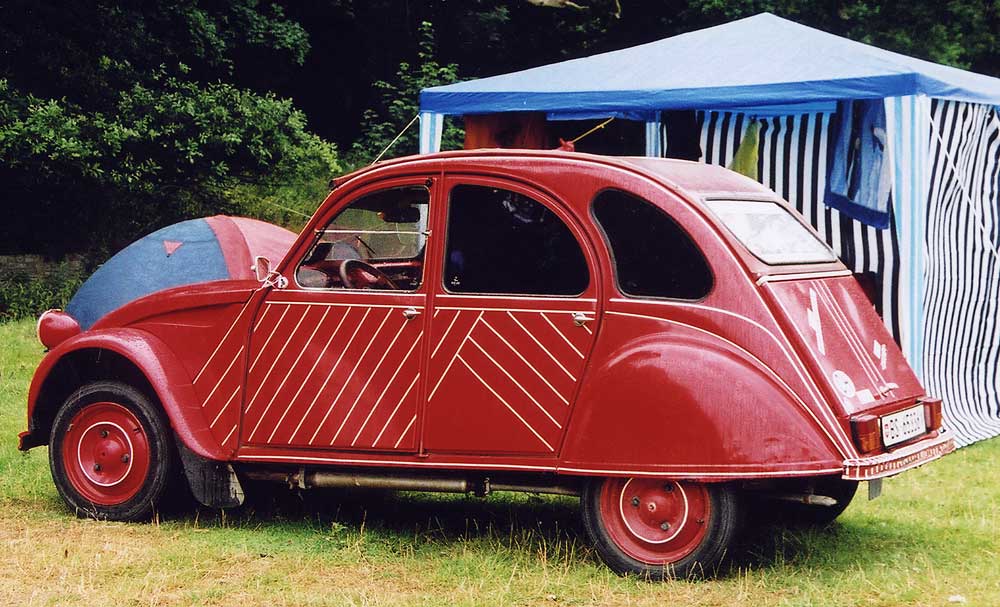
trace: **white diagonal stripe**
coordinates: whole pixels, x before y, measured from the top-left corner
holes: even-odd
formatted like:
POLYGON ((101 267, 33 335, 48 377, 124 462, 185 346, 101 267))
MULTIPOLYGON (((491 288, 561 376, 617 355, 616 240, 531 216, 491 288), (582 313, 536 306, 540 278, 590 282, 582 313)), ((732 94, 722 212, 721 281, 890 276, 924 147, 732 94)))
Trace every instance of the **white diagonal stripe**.
POLYGON ((282 358, 283 353, 306 316, 308 315, 310 308, 307 307, 293 329, 288 335, 285 342, 279 352, 274 358, 271 366, 268 370, 253 396, 248 402, 245 413, 249 412, 257 398, 277 364, 282 358))
POLYGON ((413 380, 397 404, 382 428, 378 435, 373 442, 371 446, 373 448, 375 447, 388 427, 401 406, 405 401, 410 392, 416 383, 420 375, 418 372, 413 380))
POLYGON ((273 308, 269 306, 264 309, 264 311, 258 319, 254 325, 252 330, 255 331, 258 329, 269 312, 273 308))
POLYGON ((227 401, 219 411, 216 416, 213 420, 210 425, 210 429, 214 429, 214 427, 217 422, 221 417, 222 413, 226 410, 236 395, 240 390, 240 386, 237 386, 230 398, 227 401))
POLYGON ((259 351, 251 364, 250 368, 248 370, 248 374, 253 370, 260 359, 271 339, 277 332, 279 326, 286 314, 291 309, 291 305, 286 305, 285 310, 284 310, 259 351))
POLYGON ((492 363, 531 400, 545 416, 549 418, 552 423, 556 425, 560 430, 562 427, 560 423, 554 419, 544 407, 496 360, 479 344, 474 339, 470 339, 470 343, 477 347, 492 363))
POLYGON ((344 314, 320 351, 306 376, 300 384, 298 389, 295 394, 290 400, 286 409, 276 424, 267 440, 270 443, 285 417, 290 409, 309 381, 318 364, 322 361, 327 350, 349 314, 351 309, 349 308, 344 314))
MULTIPOLYGON (((532 340, 568 377, 575 382, 576 378, 563 366, 557 358, 542 345, 539 341, 512 313, 508 311, 507 314, 532 340)), ((514 350, 513 346, 510 347, 514 350)))
POLYGON ((541 316, 549 325, 562 339, 572 350, 582 358, 584 357, 584 354, 578 349, 572 343, 552 322, 546 315, 545 313, 540 313, 541 316))
POLYGON ((351 379, 365 357, 373 343, 391 314, 391 308, 386 314, 376 330, 374 331, 370 340, 358 358, 354 366, 349 374, 342 384, 341 388, 336 397, 332 400, 331 404, 323 418, 316 428, 312 436, 309 441, 310 446, 311 445, 336 405, 340 397, 349 384, 351 379))
POLYGON ((394 373, 386 383, 383 389, 370 409, 368 415, 359 429, 352 442, 352 446, 356 443, 361 433, 364 429, 382 400, 386 393, 393 383, 399 373, 402 369, 409 357, 421 340, 422 334, 422 330, 398 365, 394 373))
POLYGON ((462 312, 456 311, 454 316, 452 320, 449 324, 430 357, 433 359, 436 354, 445 340, 455 322, 462 312))
POLYGON ((238 426, 236 423, 226 436, 221 443, 222 445, 226 444, 236 430, 238 426))
POLYGON ((202 405, 202 409, 208 404, 215 392, 224 380, 244 350, 242 345, 229 365, 223 373, 215 386, 206 398, 202 405))
POLYGON ((325 389, 328 383, 339 364, 352 344, 354 339, 361 328, 364 324, 367 317, 371 311, 371 308, 367 308, 362 318, 356 326, 354 332, 346 343, 336 361, 330 370, 327 376, 304 413, 301 417, 298 424, 290 437, 289 442, 293 441, 295 436, 308 416, 318 399, 325 389))
POLYGON ((393 449, 396 449, 410 430, 417 418, 417 414, 414 414, 410 421, 396 442, 393 446, 393 449))
POLYGON ((458 359, 497 399, 521 421, 523 425, 551 451, 554 451, 549 443, 535 431, 533 427, 525 421, 523 417, 512 407, 480 376, 476 372, 466 361, 459 356, 458 359))
POLYGON ((547 385, 558 398, 568 405, 568 401, 535 367, 531 365, 521 353, 495 329, 487 322, 483 320, 483 324, 491 331, 529 368, 547 385))
POLYGON ((197 383, 201 376, 208 367, 224 343, 225 343, 233 329, 237 325, 243 314, 248 308, 248 304, 244 304, 243 308, 239 312, 234 320, 215 349, 207 360, 202 368, 195 377, 192 383, 197 383))
MULTIPOLYGON (((254 435, 271 407, 287 381, 294 371, 302 357, 306 352, 316 333, 332 308, 327 307, 324 311, 323 315, 315 325, 313 330, 285 375, 278 387, 265 407, 253 429, 247 437, 248 441, 252 440, 254 435)), ((271 435, 271 437, 284 417, 284 413, 275 425, 271 435)), ((285 412, 287 412, 287 406, 285 412)))
POLYGON ((462 348, 474 329, 478 324, 482 318, 484 312, 480 312, 462 341, 457 348, 453 357, 441 375, 437 383, 428 396, 428 402, 432 399, 438 388, 441 385, 462 348))
MULTIPOLYGON (((406 327, 407 321, 404 320, 390 343, 385 349, 381 357, 371 371, 362 387, 359 391, 355 400, 344 417, 341 424, 330 443, 332 445, 336 440, 344 427, 372 381, 378 374, 382 364, 398 339, 406 327)), ((368 422, 366 417, 365 423, 368 422)))

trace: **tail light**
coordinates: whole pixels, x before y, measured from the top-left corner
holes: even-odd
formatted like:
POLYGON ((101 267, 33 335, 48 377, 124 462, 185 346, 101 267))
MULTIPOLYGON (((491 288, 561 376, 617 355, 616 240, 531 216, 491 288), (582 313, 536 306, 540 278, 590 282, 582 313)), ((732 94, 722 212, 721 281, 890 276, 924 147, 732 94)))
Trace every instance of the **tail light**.
POLYGON ((855 443, 862 454, 868 454, 873 453, 881 449, 881 430, 878 416, 867 414, 858 416, 851 418, 851 426, 855 443))
POLYGON ((928 431, 938 430, 942 427, 943 421, 942 406, 942 402, 941 398, 924 397, 919 400, 924 406, 924 411, 926 424, 928 431))

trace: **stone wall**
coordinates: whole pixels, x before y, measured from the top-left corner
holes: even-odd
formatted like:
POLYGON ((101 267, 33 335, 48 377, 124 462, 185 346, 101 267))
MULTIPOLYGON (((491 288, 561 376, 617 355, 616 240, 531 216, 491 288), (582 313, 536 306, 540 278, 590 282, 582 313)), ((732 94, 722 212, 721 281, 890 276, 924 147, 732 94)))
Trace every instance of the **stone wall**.
POLYGON ((41 255, 29 254, 21 254, 19 255, 0 255, 0 280, 14 276, 49 276, 56 272, 59 267, 60 263, 68 263, 73 270, 82 271, 84 264, 83 255, 70 255, 60 262, 48 259, 41 255))

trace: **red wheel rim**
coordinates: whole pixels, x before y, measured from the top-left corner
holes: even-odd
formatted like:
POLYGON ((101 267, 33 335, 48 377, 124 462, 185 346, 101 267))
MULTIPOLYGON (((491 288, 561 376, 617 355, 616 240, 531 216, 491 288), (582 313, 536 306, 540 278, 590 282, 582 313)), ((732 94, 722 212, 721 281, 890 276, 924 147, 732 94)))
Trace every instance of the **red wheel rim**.
POLYGON ((64 469, 69 480, 82 497, 95 504, 104 505, 116 505, 126 502, 138 493, 146 479, 150 463, 148 438, 140 423, 133 413, 121 405, 109 402, 99 402, 83 407, 72 419, 63 442, 61 456, 64 469))
POLYGON ((609 479, 604 482, 600 496, 600 515, 609 536, 622 551, 632 558, 649 565, 663 565, 679 561, 693 552, 704 539, 711 514, 711 500, 706 487, 698 483, 681 483, 655 479, 633 478, 629 479, 609 479))

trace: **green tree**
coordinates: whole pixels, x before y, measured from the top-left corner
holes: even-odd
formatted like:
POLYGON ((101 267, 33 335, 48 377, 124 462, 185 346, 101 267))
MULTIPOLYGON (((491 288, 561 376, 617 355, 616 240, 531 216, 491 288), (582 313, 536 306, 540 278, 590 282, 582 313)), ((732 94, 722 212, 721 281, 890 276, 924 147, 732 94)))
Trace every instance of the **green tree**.
POLYGON ((238 184, 277 184, 338 170, 335 148, 306 129, 306 117, 289 101, 232 84, 239 57, 255 52, 272 58, 261 62, 262 70, 301 63, 309 50, 307 32, 285 17, 281 8, 249 0, 218 2, 184 0, 168 4, 136 1, 52 4, 15 0, 7 5, 0 30, 6 51, 0 55, 0 178, 8 219, 0 225, 0 250, 35 251, 57 256, 69 251, 117 249, 145 232, 180 219, 218 212, 240 212, 242 202, 231 195, 238 184))
MULTIPOLYGON (((387 158, 417 153, 419 145, 419 127, 412 121, 419 111, 419 92, 424 88, 456 82, 458 78, 458 65, 453 63, 442 64, 437 61, 433 25, 427 21, 420 24, 421 39, 415 66, 405 61, 400 63, 395 79, 391 81, 378 80, 372 85, 379 95, 376 106, 365 111, 362 121, 362 136, 352 144, 348 162, 355 167, 360 167, 373 161, 396 137, 406 126, 411 125, 386 154, 387 158)), ((442 139, 442 149, 461 149, 464 130, 452 121, 446 121, 442 139)))

